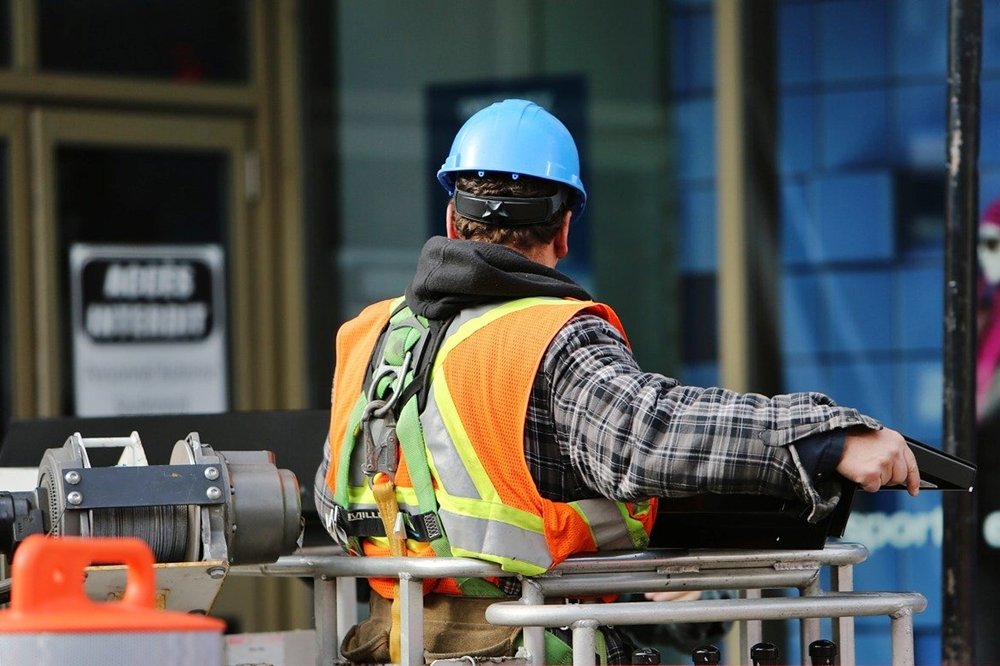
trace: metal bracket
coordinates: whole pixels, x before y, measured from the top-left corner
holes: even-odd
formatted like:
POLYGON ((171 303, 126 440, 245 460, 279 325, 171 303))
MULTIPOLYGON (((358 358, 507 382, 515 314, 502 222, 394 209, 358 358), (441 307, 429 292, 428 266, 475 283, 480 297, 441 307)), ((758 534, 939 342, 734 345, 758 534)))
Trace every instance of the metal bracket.
POLYGON ((186 465, 133 466, 84 468, 70 468, 62 470, 62 481, 68 510, 123 507, 173 505, 212 505, 223 504, 226 500, 218 465, 192 464, 186 465))

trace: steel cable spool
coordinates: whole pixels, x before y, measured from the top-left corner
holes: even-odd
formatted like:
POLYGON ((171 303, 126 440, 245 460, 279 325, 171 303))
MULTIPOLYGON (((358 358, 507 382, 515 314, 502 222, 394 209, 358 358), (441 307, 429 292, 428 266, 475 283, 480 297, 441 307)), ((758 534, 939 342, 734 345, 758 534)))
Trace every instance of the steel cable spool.
POLYGON ((92 511, 90 520, 91 528, 90 535, 98 537, 137 537, 145 541, 153 551, 156 562, 184 562, 188 544, 188 510, 186 506, 154 506, 150 507, 133 507, 111 508, 92 511))

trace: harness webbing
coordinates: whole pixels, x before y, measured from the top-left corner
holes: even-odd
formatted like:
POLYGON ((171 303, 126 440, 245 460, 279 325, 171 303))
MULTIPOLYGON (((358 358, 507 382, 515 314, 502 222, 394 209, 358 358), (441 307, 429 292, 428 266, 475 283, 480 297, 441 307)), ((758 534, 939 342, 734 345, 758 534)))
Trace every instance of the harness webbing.
MULTIPOLYGON (((427 397, 429 381, 434 358, 444 338, 448 322, 432 322, 414 315, 401 301, 393 304, 391 315, 373 350, 363 391, 351 412, 350 420, 358 425, 346 433, 340 453, 334 500, 346 517, 350 504, 351 463, 360 442, 367 446, 365 428, 378 418, 379 410, 372 410, 372 402, 392 404, 387 414, 394 422, 396 445, 407 469, 421 515, 402 515, 396 500, 395 468, 374 470, 368 474, 368 484, 372 494, 372 503, 378 508, 380 521, 360 520, 343 525, 343 536, 353 553, 363 553, 358 537, 386 537, 392 556, 406 556, 406 537, 426 541, 437 556, 450 557, 453 553, 439 515, 439 508, 426 451, 426 442, 420 420, 420 410, 427 397), (392 502, 385 496, 391 486, 392 502)), ((497 587, 479 578, 459 578, 454 581, 465 595, 481 597, 503 597, 497 587)), ((378 461, 396 456, 378 456, 378 461)), ((393 597, 399 597, 397 587, 393 597)))

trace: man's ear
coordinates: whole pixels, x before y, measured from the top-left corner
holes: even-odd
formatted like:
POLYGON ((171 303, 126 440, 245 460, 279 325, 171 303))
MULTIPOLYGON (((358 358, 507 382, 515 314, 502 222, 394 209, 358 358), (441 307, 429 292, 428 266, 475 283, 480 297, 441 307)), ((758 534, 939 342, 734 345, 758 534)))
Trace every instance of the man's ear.
POLYGON ((564 215, 562 225, 559 231, 554 238, 554 251, 557 259, 561 260, 567 255, 569 250, 568 245, 568 241, 569 229, 572 212, 567 210, 564 215))
POLYGON ((446 210, 446 233, 448 238, 454 240, 459 239, 455 225, 455 217, 456 213, 454 203, 453 201, 449 201, 446 210))

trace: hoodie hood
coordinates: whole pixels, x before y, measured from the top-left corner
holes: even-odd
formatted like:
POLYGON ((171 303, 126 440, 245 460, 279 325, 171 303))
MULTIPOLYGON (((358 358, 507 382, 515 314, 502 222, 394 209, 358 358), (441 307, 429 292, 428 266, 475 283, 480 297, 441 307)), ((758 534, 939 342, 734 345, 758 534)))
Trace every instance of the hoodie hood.
POLYGON ((570 278, 556 270, 536 262, 505 246, 484 242, 448 239, 437 235, 426 242, 419 258, 416 273, 405 294, 407 304, 413 312, 431 319, 446 319, 466 308, 489 303, 539 296, 570 297, 581 300, 591 300, 591 296, 570 278))

